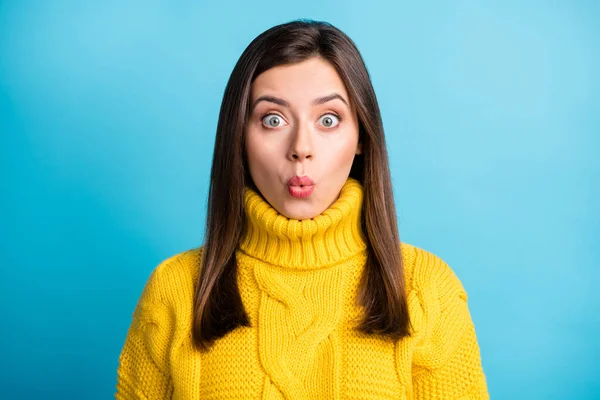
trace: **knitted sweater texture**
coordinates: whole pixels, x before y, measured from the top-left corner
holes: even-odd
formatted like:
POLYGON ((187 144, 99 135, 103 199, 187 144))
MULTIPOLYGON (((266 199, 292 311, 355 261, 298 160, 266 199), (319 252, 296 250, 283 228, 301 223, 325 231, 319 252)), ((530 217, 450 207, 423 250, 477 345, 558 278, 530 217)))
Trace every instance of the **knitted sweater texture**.
POLYGON ((306 220, 291 220, 277 212, 259 193, 247 188, 244 194, 244 206, 248 219, 236 254, 238 269, 238 286, 251 326, 238 328, 217 340, 206 354, 194 349, 191 335, 193 299, 202 253, 202 247, 180 253, 164 261, 153 270, 137 303, 119 360, 116 399, 283 399, 292 400, 363 399, 448 400, 489 399, 479 348, 463 285, 448 265, 436 255, 407 243, 400 243, 412 329, 412 336, 397 341, 378 335, 363 334, 354 329, 364 310, 356 301, 360 280, 366 262, 366 245, 361 227, 362 186, 356 179, 348 178, 337 200, 319 216, 306 220))

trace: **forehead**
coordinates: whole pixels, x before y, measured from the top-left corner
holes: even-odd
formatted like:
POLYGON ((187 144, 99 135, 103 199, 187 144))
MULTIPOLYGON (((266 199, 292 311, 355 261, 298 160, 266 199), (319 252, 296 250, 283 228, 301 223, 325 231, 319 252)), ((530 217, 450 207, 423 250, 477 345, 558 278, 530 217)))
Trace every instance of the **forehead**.
POLYGON ((260 74, 253 82, 251 88, 251 96, 253 100, 264 94, 279 95, 285 98, 291 102, 298 101, 312 101, 314 98, 336 92, 348 100, 348 97, 345 85, 334 66, 327 61, 319 57, 314 57, 298 63, 282 65, 274 67, 260 74))

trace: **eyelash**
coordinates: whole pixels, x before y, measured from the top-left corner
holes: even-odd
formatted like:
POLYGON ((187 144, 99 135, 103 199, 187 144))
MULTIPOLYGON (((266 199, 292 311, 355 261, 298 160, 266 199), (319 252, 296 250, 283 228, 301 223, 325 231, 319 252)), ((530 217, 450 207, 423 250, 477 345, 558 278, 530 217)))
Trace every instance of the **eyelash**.
MULTIPOLYGON (((342 117, 338 114, 334 112, 327 112, 323 114, 318 118, 321 118, 326 115, 331 115, 335 116, 338 120, 338 127, 342 121, 342 117)), ((262 115, 259 120, 262 126, 262 122, 266 116, 273 115, 275 115, 283 119, 283 118, 280 114, 273 112, 269 112, 262 114, 262 115)), ((266 128, 269 129, 275 129, 273 128, 266 128)))

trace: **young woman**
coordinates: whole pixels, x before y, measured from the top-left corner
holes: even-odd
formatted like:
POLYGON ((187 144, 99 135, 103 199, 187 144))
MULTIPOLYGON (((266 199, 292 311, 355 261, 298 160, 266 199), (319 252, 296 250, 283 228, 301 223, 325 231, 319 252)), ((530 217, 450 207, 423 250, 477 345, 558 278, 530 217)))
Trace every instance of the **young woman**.
POLYGON ((205 243, 201 247, 177 254, 161 263, 152 273, 137 304, 120 358, 116 398, 123 399, 489 399, 473 323, 467 305, 467 295, 459 279, 441 258, 416 246, 400 243, 385 140, 378 104, 366 67, 356 46, 345 34, 328 23, 300 20, 273 27, 255 38, 237 62, 226 88, 219 117, 211 176, 205 243))

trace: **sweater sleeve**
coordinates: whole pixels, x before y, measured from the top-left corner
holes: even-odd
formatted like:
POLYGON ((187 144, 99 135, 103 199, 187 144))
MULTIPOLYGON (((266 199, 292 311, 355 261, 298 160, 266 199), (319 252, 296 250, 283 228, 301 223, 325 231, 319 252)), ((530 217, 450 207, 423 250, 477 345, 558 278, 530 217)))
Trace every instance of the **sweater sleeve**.
POLYGON ((428 267, 423 269, 421 296, 425 320, 423 338, 414 355, 413 386, 415 400, 488 400, 489 396, 474 325, 470 313, 467 302, 467 294, 461 282, 449 266, 437 256, 429 253, 424 260, 428 267))
POLYGON ((173 328, 172 318, 162 293, 164 284, 161 278, 162 270, 167 261, 165 261, 154 270, 147 281, 133 313, 131 323, 119 359, 119 365, 117 371, 116 400, 133 399, 163 399, 170 398, 173 388, 169 365, 169 347, 171 340, 173 328))

